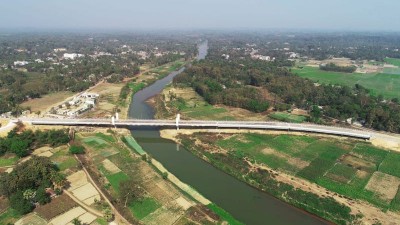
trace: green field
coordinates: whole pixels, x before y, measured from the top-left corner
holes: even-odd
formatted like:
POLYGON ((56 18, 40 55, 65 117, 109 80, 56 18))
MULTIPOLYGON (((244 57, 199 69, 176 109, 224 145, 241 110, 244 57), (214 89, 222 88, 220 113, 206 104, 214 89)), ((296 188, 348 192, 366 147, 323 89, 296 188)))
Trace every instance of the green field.
POLYGON ((391 64, 397 66, 399 66, 400 68, 400 59, 394 58, 386 58, 385 61, 386 63, 391 64))
POLYGON ((119 193, 119 185, 121 181, 124 181, 129 179, 129 178, 126 174, 122 172, 120 172, 110 175, 106 175, 107 180, 109 181, 114 190, 118 193, 119 193))
POLYGON ((145 155, 146 153, 142 148, 136 141, 132 136, 128 135, 129 136, 124 136, 123 141, 124 139, 124 141, 129 147, 133 149, 140 155, 145 155))
POLYGON ((0 167, 5 167, 14 165, 18 160, 18 157, 14 156, 15 157, 4 157, 4 156, 0 158, 0 167))
POLYGON ((135 216, 137 218, 141 220, 142 219, 148 215, 153 212, 161 206, 155 199, 148 197, 147 197, 140 201, 134 201, 129 207, 132 212, 135 216))
POLYGON ((275 119, 281 121, 295 123, 300 123, 304 122, 307 118, 304 116, 299 115, 295 115, 288 113, 280 112, 276 112, 274 113, 269 115, 270 118, 275 119))
POLYGON ((206 206, 219 216, 230 225, 243 225, 243 223, 242 223, 237 220, 230 214, 223 209, 216 205, 217 204, 212 203, 206 206))
POLYGON ((332 84, 347 85, 352 87, 356 84, 359 84, 371 90, 372 95, 382 95, 387 98, 400 98, 400 75, 392 74, 361 74, 355 73, 351 74, 327 71, 323 71, 318 68, 312 67, 305 67, 301 69, 299 68, 292 68, 292 71, 302 77, 311 79, 316 82, 327 84, 332 84))
POLYGON ((111 143, 115 143, 115 140, 113 136, 112 135, 108 135, 101 133, 96 133, 96 137, 98 137, 106 141, 111 143))
POLYGON ((372 204, 385 210, 389 209, 400 210, 400 193, 390 202, 381 198, 379 194, 365 189, 373 173, 377 171, 398 177, 400 177, 400 154, 396 152, 383 150, 366 143, 355 141, 343 141, 320 137, 316 137, 285 135, 243 134, 233 135, 229 138, 218 139, 215 143, 218 147, 228 150, 235 156, 239 158, 247 157, 258 162, 264 163, 271 168, 301 177, 340 194, 353 198, 366 200, 372 204))
POLYGON ((22 216, 17 213, 14 209, 10 208, 9 207, 6 211, 1 214, 0 215, 0 224, 5 224, 3 225, 10 224, 14 224, 18 219, 22 217, 22 216))

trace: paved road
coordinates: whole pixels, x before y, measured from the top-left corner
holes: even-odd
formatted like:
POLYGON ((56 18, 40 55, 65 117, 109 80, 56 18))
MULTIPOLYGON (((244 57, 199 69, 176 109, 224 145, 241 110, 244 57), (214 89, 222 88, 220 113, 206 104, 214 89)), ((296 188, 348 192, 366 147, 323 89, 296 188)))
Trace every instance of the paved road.
MULTIPOLYGON (((372 137, 371 132, 367 132, 353 129, 337 127, 308 124, 300 124, 277 122, 242 121, 213 121, 203 120, 205 121, 197 120, 180 120, 178 125, 182 128, 214 128, 237 129, 251 129, 274 130, 294 131, 301 132, 306 132, 326 134, 366 139, 370 139, 372 137)), ((111 119, 63 119, 41 118, 20 118, 19 121, 30 123, 34 125, 54 125, 77 126, 114 126, 118 127, 131 126, 139 126, 170 127, 177 127, 177 124, 175 120, 145 120, 141 119, 119 120, 113 123, 111 119)))
POLYGON ((0 133, 3 132, 12 130, 16 125, 15 123, 11 122, 9 122, 6 126, 0 127, 0 133))

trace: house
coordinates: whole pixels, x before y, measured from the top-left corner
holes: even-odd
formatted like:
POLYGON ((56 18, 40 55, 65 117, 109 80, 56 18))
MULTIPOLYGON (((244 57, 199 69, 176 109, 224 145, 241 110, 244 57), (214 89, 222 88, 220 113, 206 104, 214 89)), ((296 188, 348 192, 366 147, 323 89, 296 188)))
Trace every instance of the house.
POLYGON ((73 60, 76 58, 79 58, 84 56, 83 54, 71 53, 64 53, 63 56, 64 59, 68 59, 73 60))
POLYGON ((94 93, 90 93, 86 92, 82 94, 81 97, 86 98, 98 98, 99 96, 99 94, 94 93))
POLYGON ((29 64, 29 62, 25 61, 14 61, 14 66, 24 66, 29 64))
POLYGON ((53 50, 55 51, 53 52, 64 52, 68 50, 65 48, 57 48, 53 50))

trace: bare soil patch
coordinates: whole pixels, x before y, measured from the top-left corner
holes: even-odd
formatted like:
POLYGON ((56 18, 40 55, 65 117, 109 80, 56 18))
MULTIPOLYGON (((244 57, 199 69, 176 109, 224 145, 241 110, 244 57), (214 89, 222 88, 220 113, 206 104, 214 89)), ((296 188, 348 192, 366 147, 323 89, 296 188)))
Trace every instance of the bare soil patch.
POLYGON ((366 189, 372 191, 378 195, 378 197, 388 202, 389 203, 395 196, 399 187, 400 183, 400 178, 377 171, 372 176, 365 188, 366 189))
POLYGON ((74 93, 70 92, 56 92, 58 93, 53 93, 48 95, 42 96, 44 97, 29 100, 21 104, 22 107, 31 107, 31 111, 34 112, 44 112, 48 110, 50 108, 56 105, 56 104, 66 100, 74 95, 74 93))
POLYGON ((49 223, 49 225, 65 225, 72 221, 75 218, 77 218, 86 213, 87 211, 83 209, 84 208, 78 206, 78 207, 73 208, 66 212, 52 219, 49 223))
POLYGON ((31 213, 26 215, 15 223, 15 225, 46 225, 47 223, 47 221, 42 218, 35 213, 31 213))
POLYGON ((368 172, 372 172, 376 170, 375 168, 375 164, 371 162, 365 160, 352 155, 347 155, 342 159, 342 163, 350 166, 359 170, 363 170, 368 172))
POLYGON ((292 157, 286 154, 275 150, 270 148, 266 148, 262 150, 262 152, 263 154, 276 156, 276 157, 287 160, 288 163, 298 168, 298 169, 302 169, 306 167, 311 163, 298 158, 292 157))
POLYGON ((75 190, 75 189, 80 187, 84 185, 89 182, 88 181, 86 175, 84 172, 84 171, 81 170, 67 177, 67 181, 69 182, 69 186, 68 190, 71 191, 75 190))
POLYGON ((104 167, 110 174, 114 174, 120 172, 121 170, 113 163, 108 159, 105 159, 102 163, 104 167))

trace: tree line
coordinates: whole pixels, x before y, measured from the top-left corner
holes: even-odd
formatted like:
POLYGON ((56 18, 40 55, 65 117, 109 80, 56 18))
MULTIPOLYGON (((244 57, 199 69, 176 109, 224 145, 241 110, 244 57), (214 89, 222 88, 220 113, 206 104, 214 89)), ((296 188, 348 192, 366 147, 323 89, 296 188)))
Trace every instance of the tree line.
POLYGON ((339 66, 333 63, 327 63, 329 64, 324 64, 319 66, 320 69, 325 71, 342 72, 347 73, 351 73, 355 72, 357 68, 354 66, 339 66))

